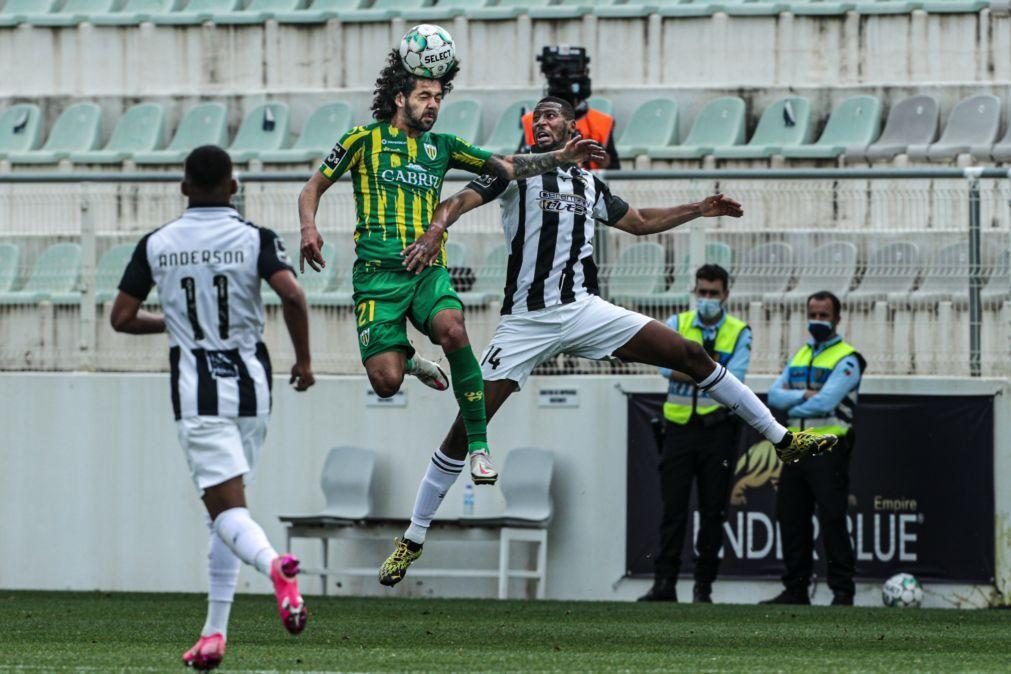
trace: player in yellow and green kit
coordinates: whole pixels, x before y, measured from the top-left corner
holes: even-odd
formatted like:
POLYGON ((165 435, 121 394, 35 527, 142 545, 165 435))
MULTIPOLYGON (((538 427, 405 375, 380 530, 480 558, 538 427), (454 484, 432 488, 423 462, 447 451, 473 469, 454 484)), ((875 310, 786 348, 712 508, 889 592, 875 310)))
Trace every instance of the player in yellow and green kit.
MULTIPOLYGON (((301 246, 300 269, 307 263, 318 272, 325 263, 320 252, 323 242, 315 222, 320 197, 344 172, 351 175, 356 203, 356 261, 352 272, 360 354, 373 389, 383 398, 397 393, 406 374, 413 374, 433 388, 448 389, 446 377, 435 364, 417 355, 406 334, 406 319, 441 347, 447 356, 453 388, 467 432, 471 474, 476 484, 493 484, 497 478, 488 449, 482 375, 465 330, 461 301, 453 289, 447 269, 445 249, 417 276, 403 267, 403 251, 426 232, 441 195, 442 182, 448 169, 463 169, 476 174, 491 172, 509 180, 533 176, 558 166, 603 156, 603 149, 594 141, 577 139, 555 152, 502 157, 473 146, 456 136, 431 132, 444 96, 451 91, 457 63, 440 79, 418 78, 404 69, 397 51, 392 50, 376 84, 372 110, 375 122, 346 131, 300 194, 301 246)), ((432 460, 438 474, 457 476, 465 462, 450 459, 437 450, 432 460)))

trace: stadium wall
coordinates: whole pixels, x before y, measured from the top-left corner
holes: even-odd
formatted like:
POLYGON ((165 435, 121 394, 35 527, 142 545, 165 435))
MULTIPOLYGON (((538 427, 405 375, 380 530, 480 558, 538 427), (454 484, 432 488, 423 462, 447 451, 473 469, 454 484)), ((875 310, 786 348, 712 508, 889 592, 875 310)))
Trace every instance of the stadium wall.
MULTIPOLYGON (((206 588, 204 516, 176 441, 165 374, 0 373, 0 426, 6 433, 0 452, 0 559, 0 588, 17 589, 202 592, 206 588)), ((626 497, 626 428, 624 391, 661 392, 664 382, 653 376, 534 377, 491 425, 491 440, 501 463, 510 448, 533 445, 553 450, 557 460, 552 490, 556 513, 549 534, 547 596, 554 599, 629 600, 646 590, 647 580, 624 580, 626 497), (578 389, 579 408, 539 408, 538 390, 545 387, 578 389)), ((273 420, 249 506, 276 545, 283 546, 284 534, 277 515, 315 513, 323 506, 318 476, 328 448, 343 444, 366 446, 377 451, 375 516, 404 517, 411 511, 418 478, 456 411, 451 398, 408 381, 406 408, 366 407, 367 381, 361 376, 323 377, 309 394, 297 395, 278 376, 273 420)), ((995 395, 996 522, 966 522, 966 526, 995 526, 997 583, 1006 596, 1011 587, 1011 488, 1004 477, 1011 473, 1011 386, 1005 380, 890 377, 868 377, 863 392, 893 394, 995 395)), ((451 543, 443 533, 433 533, 422 565, 444 567, 466 560, 469 565, 495 567, 497 545, 451 543)), ((402 596, 495 596, 494 581, 410 578, 394 592, 402 596)), ((375 566, 389 552, 389 539, 333 545, 335 563, 359 567, 375 566)), ((990 587, 933 585, 926 604, 937 606, 980 606, 993 594, 990 587)), ((716 601, 751 602, 772 595, 778 584, 772 581, 720 581, 716 587, 716 601)), ((331 577, 331 594, 390 595, 372 579, 331 577)), ((476 515, 497 515, 503 503, 498 489, 477 489, 476 515)), ((462 480, 449 493, 440 515, 458 518, 462 510, 462 480)), ((310 567, 321 564, 316 541, 298 541, 294 548, 310 567)), ((267 581, 246 569, 239 582, 243 591, 268 592, 267 581)), ((881 602, 878 583, 859 584, 857 603, 873 605, 881 602)), ((749 382, 761 391, 771 383, 770 377, 754 377, 749 382)), ((319 581, 310 577, 305 590, 319 592, 319 581)), ((972 448, 951 447, 951 460, 972 448)), ((817 600, 827 604, 827 591, 822 583, 817 600)), ((976 485, 953 485, 953 489, 973 489, 976 485)))

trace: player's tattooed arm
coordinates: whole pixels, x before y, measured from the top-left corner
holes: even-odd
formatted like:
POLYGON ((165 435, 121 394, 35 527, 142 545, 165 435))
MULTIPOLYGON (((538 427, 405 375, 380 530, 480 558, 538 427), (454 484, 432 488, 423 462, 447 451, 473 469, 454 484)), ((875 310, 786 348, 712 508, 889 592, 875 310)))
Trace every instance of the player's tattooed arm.
POLYGON ((484 198, 475 190, 468 186, 439 204, 429 223, 428 228, 424 234, 402 251, 404 267, 409 271, 420 273, 435 260, 441 251, 443 237, 447 229, 465 213, 484 204, 484 198))
POLYGON ((506 180, 518 180, 540 175, 565 164, 579 164, 586 161, 601 161, 607 156, 604 148, 596 141, 577 137, 570 140, 561 149, 543 153, 510 155, 508 156, 494 155, 485 162, 484 170, 506 180))

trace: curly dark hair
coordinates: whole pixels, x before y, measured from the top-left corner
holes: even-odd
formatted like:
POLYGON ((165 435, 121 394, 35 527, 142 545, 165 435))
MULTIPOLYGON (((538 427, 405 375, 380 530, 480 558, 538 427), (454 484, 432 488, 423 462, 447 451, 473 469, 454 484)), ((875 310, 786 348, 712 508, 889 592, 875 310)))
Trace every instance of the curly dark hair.
MULTIPOLYGON (((424 79, 411 74, 403 65, 398 50, 394 49, 388 54, 387 62, 376 81, 373 101, 371 107, 373 117, 379 121, 388 122, 392 120, 397 110, 395 100, 397 94, 402 92, 406 98, 414 89, 419 79, 424 79)), ((452 82, 459 70, 459 61, 456 61, 446 74, 437 80, 441 82, 443 96, 449 95, 453 88, 452 82)))

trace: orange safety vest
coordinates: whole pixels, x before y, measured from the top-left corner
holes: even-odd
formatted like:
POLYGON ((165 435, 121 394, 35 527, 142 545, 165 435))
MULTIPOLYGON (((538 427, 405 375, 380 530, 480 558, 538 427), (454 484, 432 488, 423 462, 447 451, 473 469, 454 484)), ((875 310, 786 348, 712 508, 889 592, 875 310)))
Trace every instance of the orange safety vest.
MULTIPOLYGON (((614 126, 614 118, 607 114, 590 108, 584 116, 576 120, 576 128, 582 137, 592 139, 597 141, 606 148, 614 126)), ((535 146, 533 131, 533 115, 532 111, 525 114, 522 118, 522 122, 526 144, 531 147, 535 146)), ((596 170, 602 168, 598 163, 590 161, 587 167, 591 170, 596 170)))

